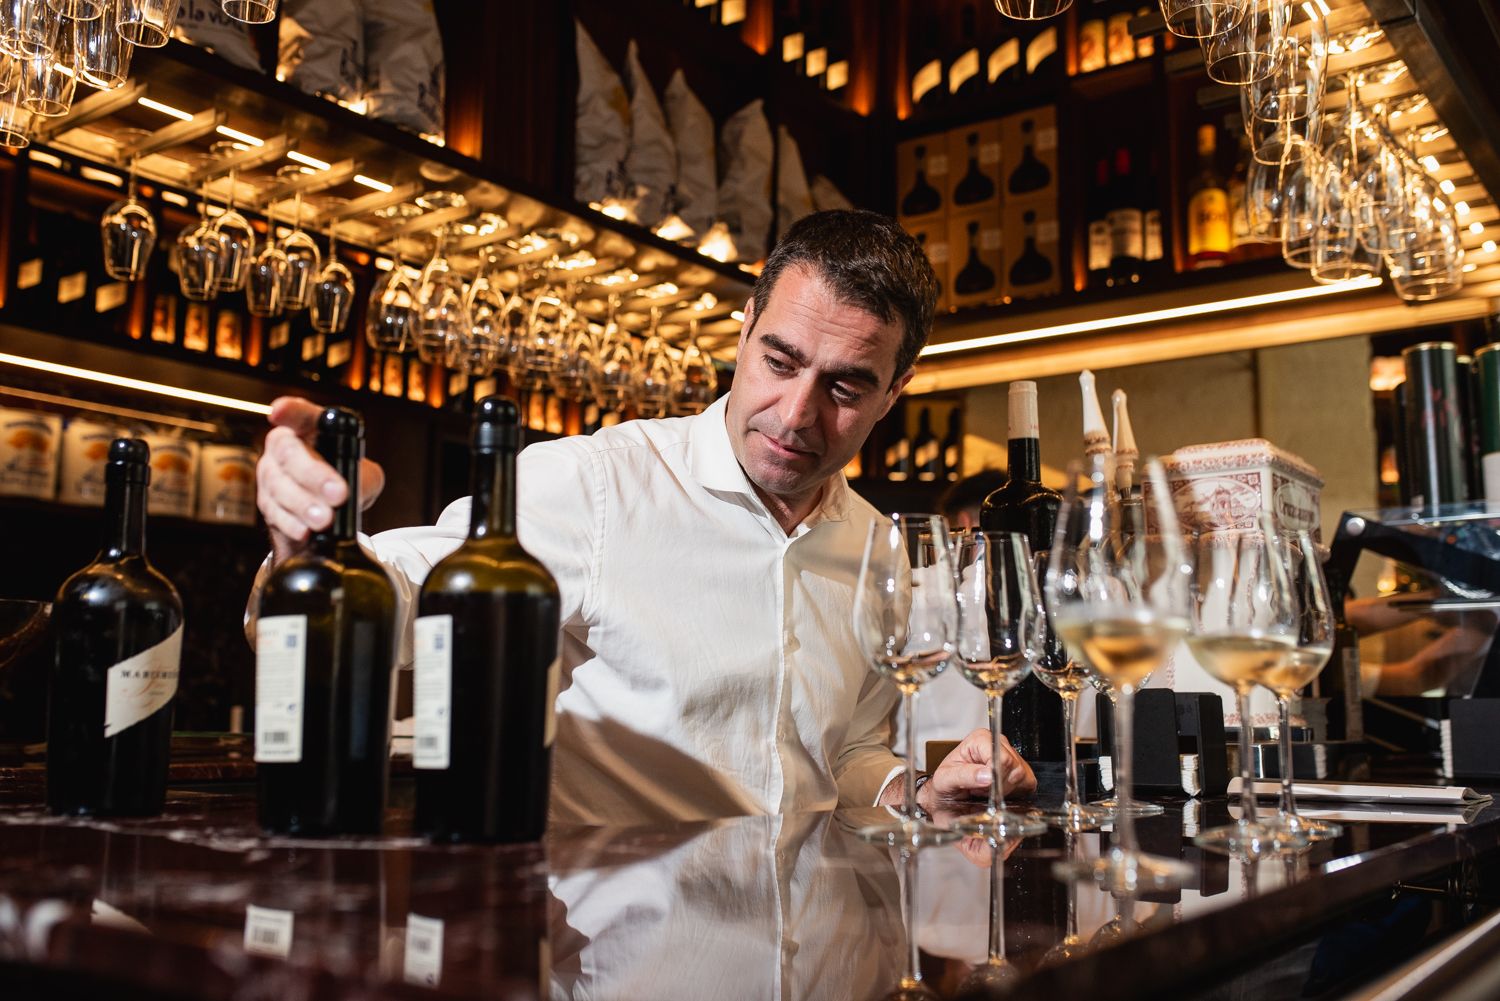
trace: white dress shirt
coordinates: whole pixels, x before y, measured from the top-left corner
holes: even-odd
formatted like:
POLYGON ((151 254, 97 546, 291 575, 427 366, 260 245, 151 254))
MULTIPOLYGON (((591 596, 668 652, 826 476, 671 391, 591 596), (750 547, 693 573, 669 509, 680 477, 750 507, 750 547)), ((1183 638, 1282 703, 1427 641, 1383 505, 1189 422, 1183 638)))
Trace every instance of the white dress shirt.
MULTIPOLYGON (((852 597, 873 508, 853 493, 841 473, 829 479, 817 509, 788 536, 761 500, 733 454, 725 421, 727 396, 696 417, 630 421, 597 433, 531 445, 518 458, 518 534, 522 545, 551 571, 561 590, 561 670, 551 803, 554 821, 619 824, 868 806, 903 765, 890 749, 894 686, 875 675, 851 638, 852 597)), ((448 506, 434 526, 392 530, 370 538, 374 553, 391 571, 397 594, 401 666, 410 666, 412 625, 418 589, 431 567, 458 546, 468 532, 470 504, 466 497, 448 506)))

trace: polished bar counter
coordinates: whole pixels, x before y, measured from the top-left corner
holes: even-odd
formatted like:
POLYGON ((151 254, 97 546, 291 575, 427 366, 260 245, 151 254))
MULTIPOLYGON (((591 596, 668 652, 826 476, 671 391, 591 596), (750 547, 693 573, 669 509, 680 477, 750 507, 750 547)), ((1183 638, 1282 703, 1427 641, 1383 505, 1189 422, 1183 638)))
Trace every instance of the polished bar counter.
POLYGON ((871 999, 897 995, 913 927, 923 979, 937 997, 1240 998, 1338 997, 1484 916, 1496 896, 1490 875, 1500 834, 1500 807, 1346 821, 1345 835, 1298 856, 1246 863, 1200 852, 1183 833, 1227 819, 1223 802, 1177 804, 1138 825, 1144 848, 1183 857, 1195 868, 1194 886, 1178 892, 1120 900, 1087 884, 1071 890, 1050 876, 1054 860, 1097 852, 1110 835, 1051 832, 1010 846, 997 874, 995 846, 976 840, 924 849, 914 855, 862 842, 851 832, 876 811, 746 818, 630 829, 553 829, 543 846, 435 848, 400 834, 410 815, 392 810, 389 836, 379 841, 269 839, 255 830, 253 797, 229 791, 178 789, 161 819, 122 821, 62 820, 42 814, 12 770, 0 783, 0 994, 16 1001, 47 998, 318 999, 409 997, 623 999, 695 998, 871 999), (1001 885, 1004 968, 986 967, 992 889, 1001 885))

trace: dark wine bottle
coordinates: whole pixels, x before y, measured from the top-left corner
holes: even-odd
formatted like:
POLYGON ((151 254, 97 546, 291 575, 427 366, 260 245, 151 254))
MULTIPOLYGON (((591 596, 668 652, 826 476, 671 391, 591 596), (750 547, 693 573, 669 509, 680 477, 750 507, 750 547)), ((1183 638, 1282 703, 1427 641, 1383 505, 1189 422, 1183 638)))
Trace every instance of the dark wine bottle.
POLYGON ((309 551, 283 561, 271 573, 260 597, 257 638, 255 757, 257 762, 260 825, 268 831, 309 835, 381 833, 388 771, 395 618, 395 594, 385 568, 360 547, 359 465, 364 453, 363 422, 356 411, 333 407, 322 412, 317 423, 316 450, 348 483, 350 500, 335 509, 331 526, 312 535, 309 551))
POLYGON ((961 461, 962 437, 960 425, 961 421, 961 410, 956 407, 949 412, 947 431, 941 443, 942 479, 955 482, 961 475, 961 461))
POLYGON ((906 37, 909 44, 909 67, 912 73, 909 83, 910 102, 913 107, 925 109, 939 108, 943 105, 945 68, 943 58, 940 19, 930 8, 919 8, 912 12, 912 27, 906 37))
POLYGON ((978 30, 976 3, 965 3, 960 13, 959 37, 954 40, 953 55, 948 64, 947 75, 949 93, 958 100, 967 101, 983 93, 985 86, 985 79, 981 69, 981 48, 978 30))
POLYGON ((151 451, 143 440, 119 438, 110 443, 107 460, 103 547, 93 562, 69 578, 59 590, 52 614, 58 642, 49 695, 46 793, 49 810, 59 814, 148 816, 161 813, 165 799, 174 696, 178 686, 183 620, 181 601, 172 584, 148 563, 145 553, 145 527, 151 451))
POLYGON ((1018 195, 1042 190, 1051 182, 1051 169, 1037 157, 1035 151, 1035 123, 1029 118, 1022 121, 1021 125, 1023 148, 1021 157, 1008 179, 1007 187, 1010 194, 1018 195))
POLYGON ((911 217, 931 214, 942 208, 942 194, 928 182, 926 174, 926 161, 927 151, 925 145, 918 144, 914 150, 916 168, 911 189, 903 197, 900 208, 900 215, 911 217))
POLYGON ((1024 239, 1022 252, 1013 263, 1009 273, 1009 279, 1013 288, 1039 284, 1049 281, 1053 274, 1053 263, 1039 252, 1037 241, 1036 212, 1029 210, 1023 213, 1024 239))
POLYGON ((1095 184, 1090 191, 1088 202, 1087 247, 1087 263, 1090 286, 1109 284, 1109 268, 1112 251, 1112 237, 1109 218, 1110 201, 1113 191, 1110 182, 1110 166, 1107 158, 1100 158, 1096 164, 1095 184))
POLYGON ((1113 286, 1126 286, 1140 282, 1144 253, 1144 219, 1142 209, 1136 200, 1137 188, 1133 178, 1129 147, 1122 146, 1116 149, 1114 171, 1114 192, 1108 217, 1111 236, 1110 272, 1109 283, 1113 286))
POLYGON ((1212 124, 1204 124, 1198 130, 1199 171, 1190 182, 1187 225, 1188 245, 1187 266, 1190 271, 1222 266, 1228 258, 1232 245, 1229 196, 1217 166, 1217 130, 1212 124))
POLYGON ((996 190, 995 182, 983 170, 980 165, 979 146, 979 131, 970 131, 966 138, 968 149, 968 160, 966 172, 953 188, 953 200, 955 207, 982 203, 994 197, 996 190))
POLYGON ((416 832, 438 841, 532 842, 541 838, 546 825, 559 670, 558 653, 560 600, 556 582, 544 567, 521 547, 516 537, 516 458, 520 435, 518 407, 509 399, 491 396, 478 403, 472 429, 472 505, 468 539, 430 571, 421 589, 415 632, 415 706, 416 832))
POLYGON ((971 295, 980 294, 994 289, 996 285, 996 272, 983 262, 979 253, 979 234, 980 225, 979 221, 971 221, 967 224, 968 244, 968 253, 965 265, 954 278, 953 287, 954 292, 959 295, 971 295))
MULTIPOLYGON (((984 531, 1017 532, 1026 536, 1034 554, 1049 551, 1062 498, 1058 492, 1042 484, 1036 382, 1019 381, 1010 383, 1008 394, 1009 440, 1008 445, 1007 482, 983 500, 979 519, 984 531)), ((1030 675, 1004 699, 1002 729, 1019 753, 1029 761, 1064 761, 1064 736, 1061 701, 1034 676, 1030 675)))
POLYGON ((919 428, 912 442, 913 462, 918 480, 930 482, 939 480, 942 470, 942 451, 938 440, 932 429, 930 408, 924 407, 919 414, 919 428))

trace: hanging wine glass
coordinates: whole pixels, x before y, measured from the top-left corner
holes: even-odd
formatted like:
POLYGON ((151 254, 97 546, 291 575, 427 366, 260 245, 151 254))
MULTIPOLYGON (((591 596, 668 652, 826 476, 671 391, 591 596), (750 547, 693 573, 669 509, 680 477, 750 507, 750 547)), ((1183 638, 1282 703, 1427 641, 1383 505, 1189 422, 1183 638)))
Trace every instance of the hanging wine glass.
POLYGON ((173 260, 183 296, 191 301, 210 301, 216 297, 224 260, 223 238, 210 221, 207 214, 207 191, 205 179, 200 187, 200 217, 196 225, 183 228, 174 246, 173 260))
POLYGON ((33 114, 22 106, 21 70, 22 60, 8 54, 0 55, 0 148, 20 149, 29 146, 33 119, 33 114))
MULTIPOLYGON (((129 160, 126 198, 109 206, 100 223, 105 268, 110 277, 119 281, 135 282, 144 278, 157 235, 156 222, 147 208, 137 200, 137 156, 132 155, 129 160)), ((145 130, 126 130, 116 137, 117 144, 128 145, 121 140, 132 140, 146 134, 145 130)))
POLYGON ((499 318, 499 365, 512 383, 519 384, 525 371, 526 349, 526 334, 529 323, 530 301, 525 292, 524 280, 506 300, 499 318))
MULTIPOLYGON (((321 255, 315 240, 301 228, 303 197, 300 188, 294 195, 292 230, 282 243, 281 248, 287 262, 281 298, 282 309, 287 312, 296 312, 307 308, 310 304, 314 279, 322 269, 321 255)), ((278 177, 301 175, 308 168, 289 166, 278 171, 278 177)))
POLYGON ((0 52, 24 60, 43 51, 51 52, 54 42, 55 21, 50 15, 43 0, 0 0, 0 52))
POLYGON ((1246 0, 1243 9, 1198 7, 1197 15, 1199 19, 1198 30, 1205 58, 1205 69, 1210 79, 1236 86, 1244 86, 1273 77, 1289 30, 1293 9, 1291 0, 1246 0))
POLYGON ((634 375, 633 391, 639 415, 644 418, 654 418, 666 416, 670 411, 673 374, 673 367, 664 342, 659 333, 660 308, 652 307, 650 315, 650 325, 647 337, 641 349, 634 375))
POLYGON ((619 304, 619 296, 610 295, 605 328, 600 336, 596 357, 593 393, 601 407, 622 412, 631 400, 633 373, 637 365, 634 339, 618 324, 616 316, 619 304))
MULTIPOLYGON (((127 81, 131 55, 135 47, 120 34, 118 27, 121 11, 121 0, 106 0, 102 15, 94 19, 74 21, 77 66, 82 82, 102 90, 111 90, 123 86, 127 81)), ((4 10, 9 0, 0 0, 0 11, 4 10)))
POLYGON ((590 385, 593 375, 595 340, 588 319, 578 307, 575 289, 570 295, 571 304, 565 308, 565 318, 559 342, 560 349, 552 381, 554 391, 564 399, 582 403, 588 398, 590 385))
POLYGON ((268 210, 267 230, 261 247, 250 260, 245 287, 247 308, 252 315, 265 318, 277 317, 282 311, 282 296, 288 269, 288 259, 277 243, 275 218, 268 210))
POLYGON ((1347 92, 1347 106, 1341 129, 1325 156, 1322 170, 1313 191, 1316 200, 1313 206, 1318 225, 1312 239, 1311 277, 1319 283, 1329 284, 1374 274, 1379 268, 1379 260, 1371 255, 1361 243, 1357 206, 1360 195, 1358 183, 1368 152, 1368 144, 1360 140, 1362 129, 1355 84, 1351 79, 1347 92))
POLYGON ((549 282, 532 298, 525 335, 524 369, 521 374, 522 383, 530 391, 539 391, 550 387, 558 362, 563 321, 563 307, 560 292, 549 282))
POLYGON ((1205 37, 1204 32, 1222 31, 1234 26, 1244 15, 1248 0, 1160 0, 1165 25, 1171 33, 1180 37, 1196 39, 1205 37))
POLYGON ((1066 11, 1072 4, 1072 0, 995 0, 995 6, 1002 15, 1017 20, 1040 20, 1053 17, 1066 11))
MULTIPOLYGON (((235 208, 237 181, 237 171, 231 168, 227 175, 229 194, 225 211, 214 220, 213 226, 220 237, 223 253, 220 274, 215 284, 217 292, 237 292, 245 288, 255 244, 255 232, 249 223, 235 208)), ((237 151, 239 145, 232 142, 217 142, 210 148, 215 157, 226 157, 237 151)))
POLYGON ((461 340, 461 350, 450 348, 449 367, 463 370, 476 377, 481 377, 493 371, 500 362, 502 339, 501 317, 505 307, 505 296, 495 283, 494 257, 488 254, 476 277, 469 285, 467 305, 472 326, 468 336, 461 340))
POLYGON ((447 227, 441 227, 435 235, 434 254, 424 268, 418 281, 416 303, 419 321, 415 341, 419 357, 429 364, 439 362, 446 358, 451 344, 458 341, 472 329, 472 321, 466 303, 466 292, 462 278, 453 268, 446 254, 447 227))
POLYGON ((329 222, 329 249, 325 264, 313 284, 310 308, 310 318, 313 328, 322 333, 337 333, 342 331, 347 324, 356 291, 355 281, 349 269, 338 259, 335 228, 335 223, 329 222))
POLYGON ((21 77, 22 107, 39 117, 58 117, 68 113, 74 99, 79 72, 75 34, 66 22, 56 22, 47 27, 49 44, 24 58, 20 63, 21 77))
POLYGON ((366 309, 365 328, 367 343, 375 350, 401 352, 409 350, 414 341, 419 319, 415 305, 416 297, 411 275, 405 265, 397 261, 373 289, 366 309))
POLYGON ((1317 149, 1309 144, 1301 144, 1302 156, 1288 162, 1288 168, 1282 179, 1281 234, 1283 259, 1288 265, 1309 270, 1312 265, 1312 243, 1318 227, 1317 198, 1324 161, 1317 149))
POLYGON ((718 380, 712 357, 702 350, 699 341, 699 320, 695 318, 689 324, 689 338, 680 363, 677 367, 672 390, 673 410, 680 415, 698 414, 706 409, 717 397, 718 380))
POLYGON ((1459 222, 1453 207, 1444 199, 1437 185, 1424 173, 1416 173, 1409 187, 1409 197, 1412 225, 1399 249, 1384 256, 1396 293, 1406 302, 1430 301, 1458 292, 1463 286, 1463 252, 1459 222))

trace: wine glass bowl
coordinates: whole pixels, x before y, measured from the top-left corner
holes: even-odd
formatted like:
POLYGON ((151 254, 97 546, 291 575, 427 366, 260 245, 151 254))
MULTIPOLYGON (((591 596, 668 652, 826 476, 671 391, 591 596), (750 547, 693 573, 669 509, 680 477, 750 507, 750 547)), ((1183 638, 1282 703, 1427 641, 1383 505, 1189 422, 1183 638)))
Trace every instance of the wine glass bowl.
POLYGON ((440 362, 447 356, 450 346, 469 334, 472 328, 472 318, 468 310, 466 290, 462 278, 454 269, 445 253, 445 234, 439 234, 433 256, 424 267, 416 287, 416 306, 418 317, 415 341, 418 356, 426 363, 440 362))
POLYGON ((183 296, 192 301, 212 301, 216 296, 224 258, 222 235, 206 219, 181 231, 173 249, 173 261, 183 296))
POLYGON ((712 404, 717 395, 718 380, 711 356, 702 350, 698 340, 699 322, 695 319, 690 322, 688 342, 684 349, 681 361, 676 370, 672 389, 673 411, 680 415, 700 413, 712 404))
POLYGON ((397 261, 372 290, 366 311, 365 328, 367 342, 374 350, 403 352, 411 348, 419 322, 415 304, 415 291, 405 266, 397 261))
MULTIPOLYGON (((110 277, 120 281, 136 282, 144 278, 157 240, 157 224, 150 212, 137 198, 136 157, 130 156, 126 198, 110 205, 101 219, 100 226, 105 268, 110 277)), ((115 138, 122 153, 134 139, 149 134, 144 130, 123 130, 115 138)))
POLYGON ((277 317, 282 311, 282 296, 285 285, 288 262, 286 256, 276 242, 274 234, 275 223, 271 221, 268 225, 268 232, 264 241, 249 263, 245 287, 247 308, 252 315, 265 318, 277 317))
POLYGON ((329 258, 313 284, 310 305, 310 322, 314 329, 322 333, 337 333, 344 329, 349 319, 356 291, 355 279, 349 269, 330 252, 329 258))
POLYGON ((297 312, 308 308, 311 302, 314 281, 322 268, 321 252, 312 237, 298 227, 293 229, 281 243, 281 251, 286 261, 281 294, 281 309, 286 312, 297 312))

